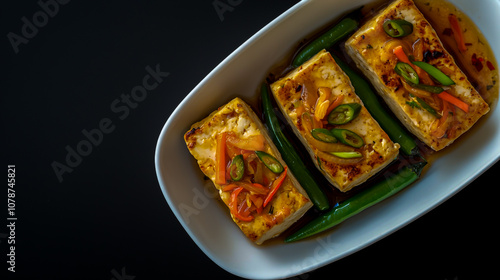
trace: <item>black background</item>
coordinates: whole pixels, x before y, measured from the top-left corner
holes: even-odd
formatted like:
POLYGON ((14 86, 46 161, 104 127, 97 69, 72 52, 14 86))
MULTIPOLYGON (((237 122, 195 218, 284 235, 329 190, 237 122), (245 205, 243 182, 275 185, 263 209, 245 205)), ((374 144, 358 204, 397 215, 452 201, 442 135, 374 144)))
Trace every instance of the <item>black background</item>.
MULTIPOLYGON (((24 16, 33 23, 33 17, 41 8, 36 1, 11 1, 3 3, 1 9, 2 85, 3 165, 16 164, 16 273, 7 272, 7 186, 2 191, 0 239, 1 275, 22 279, 120 279, 160 279, 213 277, 217 279, 232 279, 236 278, 213 263, 191 240, 171 211, 160 190, 154 167, 154 151, 159 133, 174 108, 214 67, 246 40, 298 1, 218 1, 234 4, 231 11, 225 11, 220 19, 212 1, 72 1, 60 7, 26 44, 20 44, 16 55, 7 35, 10 31, 21 36, 24 16), (63 181, 59 182, 51 165, 55 161, 64 164, 68 145, 75 150, 78 143, 86 139, 82 132, 98 128, 101 120, 109 117, 114 127, 71 172, 63 174, 63 181), (171 73, 122 120, 110 107, 111 103, 141 84, 148 65, 154 69, 157 64, 162 72, 171 73)), ((350 278, 423 279, 468 279, 471 274, 485 273, 497 277, 499 273, 495 264, 498 259, 498 223, 497 194, 499 163, 448 201, 399 231, 363 250, 327 266, 301 276, 296 279, 350 278)))

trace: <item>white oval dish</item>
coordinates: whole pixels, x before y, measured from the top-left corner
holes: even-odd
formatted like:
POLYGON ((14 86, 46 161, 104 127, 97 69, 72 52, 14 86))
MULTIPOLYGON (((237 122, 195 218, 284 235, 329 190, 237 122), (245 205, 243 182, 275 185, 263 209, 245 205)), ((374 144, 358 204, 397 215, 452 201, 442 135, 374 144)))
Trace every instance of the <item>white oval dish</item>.
MULTIPOLYGON (((299 41, 345 12, 371 1, 368 0, 352 0, 318 1, 313 0, 300 2, 270 23, 244 43, 221 63, 191 91, 170 116, 160 134, 155 153, 155 165, 160 187, 170 207, 188 234, 204 253, 218 265, 229 272, 242 277, 256 279, 283 278, 304 273, 333 262, 357 251, 377 241, 421 216, 455 194, 500 159, 500 110, 492 110, 470 136, 455 144, 452 151, 434 162, 421 179, 400 193, 366 210, 326 233, 300 242, 288 244, 273 242, 269 245, 258 246, 249 241, 231 220, 227 209, 214 199, 218 194, 208 191, 213 187, 211 181, 204 180, 201 171, 185 146, 183 135, 193 123, 200 120, 217 108, 237 96, 247 100, 255 100, 259 86, 266 76, 270 68, 288 54, 299 41)), ((500 58, 500 37, 496 27, 500 25, 500 1, 478 1, 456 0, 452 2, 474 21, 494 49, 495 56, 500 58)))

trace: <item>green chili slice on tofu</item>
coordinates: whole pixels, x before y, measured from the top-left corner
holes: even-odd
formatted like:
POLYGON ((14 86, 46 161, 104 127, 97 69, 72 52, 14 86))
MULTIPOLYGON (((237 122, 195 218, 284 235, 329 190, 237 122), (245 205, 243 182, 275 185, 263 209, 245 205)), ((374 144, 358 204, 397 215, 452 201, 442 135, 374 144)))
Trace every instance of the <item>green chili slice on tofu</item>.
POLYGON ((243 157, 240 153, 240 155, 235 156, 232 160, 230 167, 230 175, 232 180, 237 181, 241 180, 244 174, 245 168, 244 159, 243 161, 243 157))
POLYGON ((264 165, 274 173, 279 174, 283 172, 284 171, 284 167, 282 165, 276 158, 269 154, 265 152, 261 151, 255 151, 255 152, 258 157, 264 164, 264 165))
POLYGON ((406 36, 411 34, 413 30, 413 26, 412 23, 402 19, 395 19, 393 20, 386 20, 383 25, 384 31, 390 36, 395 38, 402 37, 406 36))
POLYGON ((340 158, 347 159, 355 158, 359 158, 363 156, 360 152, 354 151, 352 152, 331 152, 331 154, 340 158))
POLYGON ((336 143, 339 141, 333 135, 330 130, 322 128, 316 128, 311 130, 311 133, 314 138, 320 141, 328 143, 336 143))
POLYGON ((419 78, 417 73, 409 64, 402 62, 398 62, 395 67, 394 69, 397 74, 403 77, 405 81, 409 83, 410 85, 415 84, 419 84, 419 78))
POLYGON ((361 105, 358 103, 350 103, 346 104, 342 104, 338 106, 333 110, 330 113, 328 117, 328 123, 331 124, 336 125, 340 125, 345 124, 355 119, 359 114, 361 110, 361 105))
POLYGON ((432 65, 422 61, 413 61, 412 63, 417 66, 419 67, 426 72, 433 78, 442 85, 447 86, 454 85, 455 83, 450 77, 445 74, 440 70, 432 65))
POLYGON ((331 132, 340 143, 356 148, 361 148, 364 144, 364 140, 357 134, 350 130, 346 129, 332 129, 331 132))

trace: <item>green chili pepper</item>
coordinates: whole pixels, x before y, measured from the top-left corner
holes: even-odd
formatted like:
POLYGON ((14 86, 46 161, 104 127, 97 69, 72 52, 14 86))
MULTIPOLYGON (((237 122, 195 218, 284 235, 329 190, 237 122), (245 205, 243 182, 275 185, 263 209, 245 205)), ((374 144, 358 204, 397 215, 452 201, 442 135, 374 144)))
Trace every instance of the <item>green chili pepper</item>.
POLYGON ((413 30, 413 25, 409 22, 405 20, 401 19, 397 19, 393 20, 386 20, 383 25, 384 30, 389 36, 397 38, 399 37, 403 37, 411 34, 413 30))
POLYGON ((244 174, 245 166, 242 154, 235 156, 232 161, 230 167, 230 175, 232 179, 232 180, 237 181, 241 180, 244 174))
POLYGON ((332 155, 342 158, 346 159, 355 158, 359 158, 363 156, 360 152, 354 151, 352 152, 331 152, 332 155))
POLYGON ((432 65, 422 61, 413 61, 412 63, 419 67, 426 72, 438 82, 442 85, 447 86, 454 85, 455 83, 452 79, 437 68, 432 65))
POLYGON ((331 131, 333 135, 337 138, 340 143, 351 146, 355 148, 359 148, 363 146, 364 145, 364 141, 363 140, 360 136, 353 132, 349 130, 345 129, 332 129, 331 131))
POLYGON ((376 95, 373 91, 369 83, 352 69, 343 61, 333 54, 334 59, 341 68, 348 76, 354 88, 356 93, 361 99, 365 107, 377 121, 385 132, 388 134, 392 141, 399 143, 401 147, 400 149, 407 155, 418 154, 418 148, 416 142, 400 124, 397 120, 392 117, 380 103, 376 95))
POLYGON ((314 138, 320 141, 328 143, 336 143, 338 142, 336 138, 333 135, 330 130, 322 128, 316 128, 311 130, 311 133, 314 138))
POLYGON ((332 28, 313 41, 307 45, 297 54, 292 63, 292 66, 297 67, 301 65, 312 57, 320 51, 331 47, 337 42, 355 30, 358 26, 358 22, 353 19, 349 18, 345 18, 332 28))
POLYGON ((397 193, 418 179, 423 168, 427 163, 424 161, 403 167, 394 174, 392 174, 381 181, 339 204, 331 210, 321 215, 307 224, 303 227, 286 238, 284 242, 294 242, 321 232, 327 230, 373 205, 397 193))
POLYGON ((441 115, 440 115, 436 112, 434 108, 433 108, 423 100, 417 96, 410 94, 410 97, 415 98, 420 106, 424 109, 430 113, 435 117, 437 118, 441 118, 441 115))
POLYGON ((350 103, 346 104, 341 104, 331 111, 328 117, 328 123, 331 124, 336 125, 340 125, 345 124, 355 119, 359 114, 361 110, 361 105, 357 103, 350 103))
POLYGON ((444 91, 445 90, 441 87, 429 85, 423 84, 421 84, 407 83, 412 87, 430 92, 436 94, 438 94, 444 91))
POLYGON ((330 208, 329 202, 327 197, 303 162, 301 158, 282 131, 278 119, 275 114, 268 91, 268 85, 264 82, 261 87, 261 94, 263 109, 264 121, 269 131, 273 141, 281 154, 282 157, 288 166, 308 195, 310 199, 318 210, 324 211, 330 208))
POLYGON ((265 152, 261 151, 255 151, 255 152, 258 157, 264 164, 264 165, 274 173, 280 174, 284 171, 284 167, 281 164, 276 158, 269 154, 265 152))
POLYGON ((409 64, 402 62, 398 62, 395 67, 394 69, 396 73, 404 78, 404 80, 410 84, 419 84, 419 78, 417 73, 409 64))

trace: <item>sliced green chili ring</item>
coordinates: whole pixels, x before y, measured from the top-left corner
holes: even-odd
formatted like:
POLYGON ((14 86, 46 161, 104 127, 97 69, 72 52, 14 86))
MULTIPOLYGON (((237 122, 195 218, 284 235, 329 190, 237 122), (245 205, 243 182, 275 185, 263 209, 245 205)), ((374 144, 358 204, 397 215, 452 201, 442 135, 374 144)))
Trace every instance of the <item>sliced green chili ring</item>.
POLYGON ((232 161, 230 167, 230 175, 232 179, 232 180, 237 181, 241 180, 244 174, 245 166, 242 154, 235 156, 232 161))
POLYGON ((361 105, 358 103, 350 103, 346 104, 342 104, 338 106, 333 110, 330 113, 328 117, 328 123, 331 124, 336 125, 340 125, 345 124, 353 120, 358 116, 361 109, 361 105))
POLYGON ((331 131, 333 135, 337 138, 340 143, 351 146, 351 147, 358 148, 362 147, 364 144, 364 140, 358 135, 352 131, 345 129, 332 129, 331 131))
POLYGON ((402 62, 398 62, 395 67, 394 69, 396 73, 404 78, 404 80, 410 84, 419 84, 419 78, 417 73, 409 64, 402 62))
POLYGON ((259 151, 255 151, 256 154, 259 158, 264 164, 264 165, 274 173, 280 174, 284 171, 284 167, 282 165, 276 158, 269 154, 265 152, 259 151))
POLYGON ((405 20, 401 19, 397 19, 393 20, 386 20, 383 25, 384 31, 390 36, 395 38, 402 37, 406 36, 411 34, 413 30, 413 25, 409 22, 405 20))
POLYGON ((432 65, 422 61, 413 61, 412 63, 419 67, 426 72, 433 78, 442 85, 447 86, 454 85, 455 83, 450 77, 445 74, 440 70, 432 65))
POLYGON ((328 143, 337 143, 338 141, 333 135, 330 130, 322 128, 316 128, 311 130, 311 133, 314 138, 320 141, 328 143))
POLYGON ((331 154, 340 158, 347 159, 355 158, 359 158, 363 156, 360 152, 354 151, 352 152, 331 152, 331 154))
POLYGON ((445 90, 441 87, 429 85, 423 84, 419 84, 407 83, 412 87, 426 91, 427 91, 434 94, 438 94, 444 91, 445 90))
POLYGON ((433 108, 422 99, 418 97, 411 94, 410 93, 410 97, 415 98, 420 106, 424 109, 430 113, 435 117, 437 118, 441 118, 441 115, 440 115, 436 112, 434 108, 433 108))

